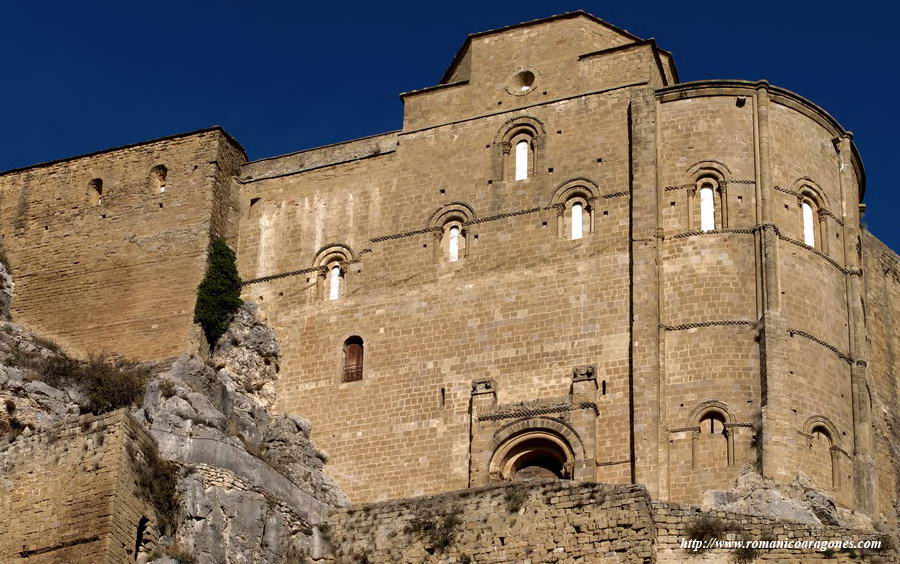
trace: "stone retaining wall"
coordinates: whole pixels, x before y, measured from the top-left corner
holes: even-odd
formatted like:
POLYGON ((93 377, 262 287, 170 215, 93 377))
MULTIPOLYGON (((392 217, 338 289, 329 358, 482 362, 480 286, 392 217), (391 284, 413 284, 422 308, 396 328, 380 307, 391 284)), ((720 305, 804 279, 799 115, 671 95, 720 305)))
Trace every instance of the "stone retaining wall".
POLYGON ((146 461, 144 452, 155 452, 155 441, 122 410, 100 416, 88 415, 66 421, 42 433, 19 438, 13 443, 0 447, 0 561, 7 563, 26 562, 30 564, 48 562, 83 563, 118 563, 133 560, 143 518, 150 526, 143 530, 150 536, 157 519, 154 508, 139 492, 137 468, 146 461))
POLYGON ((519 483, 453 492, 446 494, 350 507, 335 511, 320 532, 326 547, 320 561, 385 563, 454 562, 466 563, 621 562, 661 563, 702 562, 730 563, 736 561, 803 562, 832 558, 831 562, 895 562, 896 554, 887 543, 881 551, 786 549, 739 551, 716 549, 694 554, 681 548, 681 543, 702 516, 728 529, 722 538, 753 540, 855 540, 884 539, 875 533, 830 527, 824 528, 720 511, 705 511, 695 508, 652 501, 644 487, 554 481, 519 483))

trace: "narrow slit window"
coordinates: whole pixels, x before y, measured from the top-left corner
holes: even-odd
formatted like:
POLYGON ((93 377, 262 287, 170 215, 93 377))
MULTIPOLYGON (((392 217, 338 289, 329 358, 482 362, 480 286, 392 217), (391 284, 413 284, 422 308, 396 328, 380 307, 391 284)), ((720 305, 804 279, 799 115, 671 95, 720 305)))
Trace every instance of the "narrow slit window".
POLYGON ((580 203, 574 203, 571 209, 571 239, 575 240, 583 238, 583 205, 580 203))
POLYGON ((166 191, 167 169, 164 165, 157 165, 151 170, 150 177, 150 183, 153 191, 156 192, 161 193, 166 191))
POLYGON ((714 190, 708 186, 700 189, 700 227, 701 231, 710 231, 715 230, 715 211, 714 190))
POLYGON ((814 217, 812 206, 809 203, 804 201, 802 205, 803 231, 804 243, 814 248, 815 244, 814 217))
POLYGON ((342 274, 339 266, 335 265, 330 269, 328 278, 329 290, 329 300, 335 301, 340 297, 341 289, 341 282, 342 274))
POLYGON ((529 146, 528 141, 523 140, 516 143, 515 156, 515 181, 523 180, 528 178, 528 168, 529 146))
POLYGON ((101 179, 97 178, 92 180, 89 184, 88 196, 90 201, 92 205, 98 205, 102 204, 103 192, 103 183, 101 179))
POLYGON ((449 229, 448 254, 450 262, 456 262, 459 258, 459 243, 460 231, 459 227, 454 226, 449 229))

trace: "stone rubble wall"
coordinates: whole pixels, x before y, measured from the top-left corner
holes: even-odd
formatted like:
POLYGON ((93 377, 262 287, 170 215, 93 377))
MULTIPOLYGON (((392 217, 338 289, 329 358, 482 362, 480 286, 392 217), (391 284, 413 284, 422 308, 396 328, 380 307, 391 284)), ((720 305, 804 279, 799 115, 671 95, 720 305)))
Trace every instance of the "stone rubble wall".
POLYGON ((518 483, 453 492, 434 496, 356 506, 338 511, 332 515, 322 535, 331 548, 334 561, 403 562, 548 562, 584 560, 611 562, 652 562, 653 527, 646 490, 637 486, 617 486, 556 481, 536 484, 518 483))
POLYGON ((658 563, 701 562, 705 563, 732 564, 735 560, 735 550, 712 550, 691 554, 680 547, 682 539, 687 538, 692 524, 703 516, 730 525, 734 530, 726 539, 772 540, 785 541, 860 541, 872 539, 881 540, 886 544, 884 550, 849 551, 835 550, 828 552, 811 549, 758 549, 753 555, 753 560, 768 562, 804 562, 828 557, 830 562, 896 562, 897 555, 887 537, 872 532, 833 526, 817 527, 805 523, 789 522, 763 517, 724 511, 709 511, 690 506, 660 502, 651 502, 652 517, 656 526, 655 552, 658 563))
MULTIPOLYGON (((820 527, 722 511, 705 511, 698 508, 652 501, 643 486, 620 486, 562 481, 525 483, 521 482, 410 499, 355 506, 334 511, 326 524, 319 527, 324 553, 312 553, 322 562, 416 563, 421 562, 535 563, 552 562, 621 562, 660 563, 703 562, 730 563, 736 561, 733 550, 714 550, 695 555, 682 550, 679 544, 699 517, 707 516, 734 527, 728 538, 795 540, 859 540, 884 538, 874 533, 837 527, 820 527)), ((805 562, 822 558, 824 553, 813 550, 759 550, 754 557, 767 562, 805 562)), ((890 549, 860 553, 833 551, 834 562, 894 562, 897 555, 890 549)))

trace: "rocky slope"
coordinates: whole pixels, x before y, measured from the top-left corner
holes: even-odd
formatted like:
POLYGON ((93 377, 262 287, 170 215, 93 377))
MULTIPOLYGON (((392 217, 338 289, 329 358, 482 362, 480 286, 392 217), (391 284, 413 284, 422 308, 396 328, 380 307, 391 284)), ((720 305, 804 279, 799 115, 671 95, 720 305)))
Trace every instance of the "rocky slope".
MULTIPOLYGON (((243 305, 208 359, 186 354, 167 365, 124 365, 135 374, 146 374, 131 414, 159 441, 161 458, 177 462, 178 508, 174 530, 156 531, 160 541, 156 547, 148 546, 138 557, 138 562, 176 562, 176 556, 199 563, 279 562, 296 560, 312 551, 313 528, 332 507, 348 504, 345 496, 323 470, 326 455, 314 447, 309 438, 310 424, 304 418, 272 414, 279 350, 273 331, 256 320, 254 305, 243 305)), ((94 392, 81 382, 47 375, 61 365, 68 368, 77 364, 52 344, 8 321, 0 321, 0 439, 11 441, 92 409, 97 404, 94 392)), ((4 315, 4 301, 0 299, 0 318, 4 315)), ((0 285, 9 279, 0 274, 0 285)))
POLYGON ((873 524, 869 518, 860 513, 837 507, 831 498, 812 487, 812 482, 800 473, 791 484, 778 484, 771 480, 765 479, 749 467, 744 469, 730 489, 719 491, 713 490, 704 492, 702 504, 702 509, 717 510, 774 518, 779 520, 803 523, 817 526, 839 526, 852 529, 873 530, 873 524))

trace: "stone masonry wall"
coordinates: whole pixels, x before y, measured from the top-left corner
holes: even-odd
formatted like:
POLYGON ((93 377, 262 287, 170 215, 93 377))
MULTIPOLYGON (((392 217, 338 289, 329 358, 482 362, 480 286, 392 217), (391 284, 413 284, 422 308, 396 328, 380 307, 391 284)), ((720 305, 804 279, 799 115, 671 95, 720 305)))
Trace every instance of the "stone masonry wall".
POLYGON ((14 317, 82 353, 105 350, 149 360, 172 356, 190 347, 192 309, 210 235, 222 235, 236 247, 245 293, 279 334, 283 352, 275 408, 284 414, 308 416, 338 482, 354 502, 428 494, 496 481, 488 465, 519 432, 540 428, 582 480, 644 484, 654 498, 695 504, 705 490, 726 488, 745 465, 756 465, 764 476, 788 483, 803 475, 842 506, 858 509, 877 521, 896 522, 896 447, 894 355, 894 254, 861 232, 859 206, 866 179, 850 133, 814 103, 764 81, 713 80, 679 84, 668 53, 581 11, 470 36, 441 84, 405 94, 403 130, 251 162, 219 128, 4 173, 0 182, 0 231, 17 275, 14 317), (699 192, 707 180, 714 189, 714 229, 701 229, 699 192), (472 417, 478 387, 489 387, 498 412, 472 417), (344 353, 363 342, 363 369, 345 379, 344 353), (528 154, 527 179, 515 180, 515 147, 522 140, 528 154), (335 266, 341 274, 339 299, 329 300, 325 273, 335 266), (804 243, 803 204, 814 206, 813 244, 804 243), (584 237, 569 237, 575 203, 583 206, 584 237), (449 226, 460 228, 460 260, 449 261, 449 226), (591 370, 593 387, 575 392, 573 372, 591 370), (168 168, 164 187, 153 174, 160 163, 168 168), (91 184, 103 180, 102 199, 91 184))
POLYGON ((788 483, 802 472, 843 505, 873 511, 876 487, 895 481, 889 466, 876 479, 869 453, 871 420, 865 408, 865 331, 857 289, 862 275, 852 249, 858 226, 861 169, 848 135, 828 114, 796 95, 763 82, 712 81, 666 86, 649 45, 572 17, 472 38, 458 82, 405 95, 405 126, 400 132, 246 164, 242 169, 239 261, 246 292, 281 336, 285 352, 277 409, 313 419, 316 439, 330 454, 335 477, 354 502, 418 495, 480 484, 492 454, 478 445, 501 446, 470 423, 473 383, 492 380, 496 405, 549 401, 569 394, 573 367, 588 365, 596 368, 594 435, 569 446, 603 483, 644 483, 656 498, 697 503, 704 490, 725 488, 748 463, 788 483), (342 382, 343 349, 350 337, 365 342, 363 379, 342 382), (716 194, 715 229, 701 231, 698 181, 713 179, 716 194), (513 142, 520 134, 529 139, 529 178, 512 179, 513 142), (459 220, 465 245, 459 262, 448 262, 444 234, 448 220, 459 220), (817 207, 815 244, 803 243, 801 204, 810 193, 817 207), (580 196, 588 210, 585 236, 573 242, 569 236, 571 205, 580 196), (325 273, 332 253, 340 255, 342 296, 327 300, 325 273), (536 73, 532 90, 511 92, 505 78, 521 67, 536 73), (638 57, 625 73, 620 57, 638 57), (556 41, 562 36, 578 38, 563 48, 556 41), (359 155, 368 142, 375 151, 359 155))
POLYGON ((146 533, 149 537, 158 518, 154 508, 138 493, 135 470, 142 462, 138 453, 144 449, 155 450, 155 441, 122 410, 101 416, 88 415, 53 426, 41 433, 19 439, 0 448, 0 561, 11 563, 116 563, 134 560, 139 526, 143 517, 151 524, 146 533))
POLYGON ((472 381, 493 377, 500 404, 568 395, 573 366, 597 365, 610 405, 602 412, 605 448, 598 460, 605 482, 628 481, 628 360, 627 149, 624 115, 629 97, 616 91, 575 102, 550 103, 529 113, 546 124, 544 157, 531 179, 520 182, 495 178, 492 151, 485 148, 516 114, 505 114, 404 136, 397 151, 353 163, 244 184, 239 264, 244 279, 295 273, 245 286, 244 297, 258 302, 262 316, 278 332, 283 351, 278 410, 305 415, 315 422, 313 439, 331 455, 331 471, 352 500, 387 499, 469 486, 468 464, 469 406, 472 381), (578 241, 567 240, 554 192, 586 176, 593 191, 594 229, 578 241), (466 253, 460 261, 448 264, 430 217, 439 218, 454 201, 473 209, 465 229, 466 253), (348 245, 351 254, 344 278, 345 290, 341 300, 327 301, 317 259, 333 243, 348 245), (361 381, 341 383, 343 341, 356 334, 365 342, 365 372, 361 381), (581 127, 607 132, 571 152, 581 127), (259 198, 253 216, 247 207, 253 198, 259 198), (442 150, 453 146, 451 159, 442 150))
POLYGON ((14 320, 81 354, 103 351, 148 360, 173 357, 188 349, 196 290, 206 266, 206 252, 211 234, 219 234, 233 241, 236 235, 235 201, 231 201, 231 177, 245 158, 242 150, 221 130, 216 128, 3 173, 0 178, 0 234, 17 282, 13 307, 14 320), (165 167, 165 180, 159 179, 157 166, 165 167))
POLYGON ((869 398, 872 403, 875 436, 874 463, 879 470, 878 491, 878 519, 896 528, 900 487, 900 480, 888 470, 900 465, 900 412, 897 408, 900 371, 900 314, 900 257, 866 230, 863 238, 864 268, 867 274, 866 279, 865 297, 867 332, 870 339, 870 365, 869 398))
MULTIPOLYGON (((644 487, 565 482, 532 482, 466 490, 433 496, 350 507, 334 512, 320 534, 327 549, 322 561, 387 563, 440 562, 496 563, 507 562, 699 562, 734 563, 735 551, 715 548, 702 553, 688 553, 680 544, 702 516, 731 527, 723 539, 778 540, 884 540, 879 535, 834 527, 824 528, 720 511, 709 511, 652 501, 644 487)), ((766 562, 808 562, 830 556, 832 562, 891 562, 896 553, 886 543, 882 550, 825 553, 814 549, 758 549, 753 558, 766 562)))
POLYGON ((329 520, 322 536, 331 547, 336 562, 407 563, 438 562, 653 562, 654 528, 647 493, 642 487, 552 482, 535 484, 520 483, 454 492, 436 496, 357 506, 336 512, 329 520))
POLYGON ((652 518, 656 528, 655 548, 656 562, 661 564, 690 562, 724 564, 731 564, 737 561, 749 562, 815 562, 821 560, 834 563, 853 562, 887 563, 896 561, 897 553, 888 536, 868 532, 838 527, 813 527, 809 525, 723 511, 705 511, 698 508, 654 501, 651 505, 652 518), (689 552, 682 548, 682 539, 689 538, 702 517, 730 529, 722 540, 744 540, 798 542, 833 541, 882 541, 879 549, 848 550, 839 548, 833 549, 799 548, 759 548, 755 550, 710 549, 705 551, 689 552))

